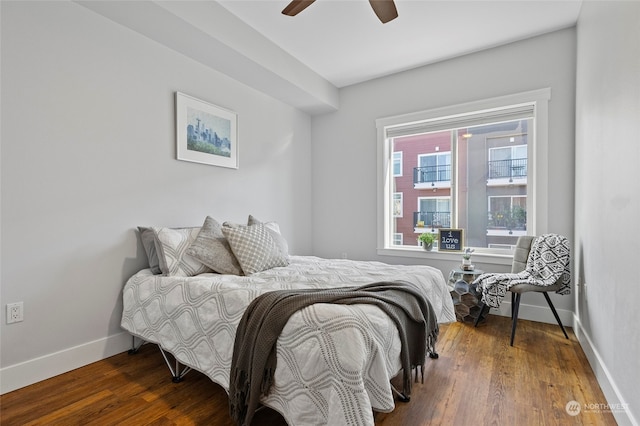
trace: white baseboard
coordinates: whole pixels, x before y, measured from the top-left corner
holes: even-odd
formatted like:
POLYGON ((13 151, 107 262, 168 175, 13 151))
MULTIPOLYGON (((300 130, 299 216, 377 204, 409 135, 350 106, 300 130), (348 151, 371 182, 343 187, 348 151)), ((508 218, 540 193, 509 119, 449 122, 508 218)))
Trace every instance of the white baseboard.
POLYGON ((606 401, 588 401, 582 402, 588 404, 608 403, 618 425, 623 426, 627 425, 634 426, 638 426, 638 421, 634 416, 630 409, 631 405, 625 399, 621 394, 603 360, 594 345, 589 335, 587 334, 577 316, 574 316, 573 323, 574 332, 578 339, 605 397, 606 401))
POLYGON ((131 348, 132 341, 129 333, 124 332, 90 342, 30 360, 9 366, 0 369, 0 394, 4 394, 75 369, 123 352, 131 348))
MULTIPOLYGON (((552 324, 557 324, 556 320, 550 308, 545 302, 544 306, 530 305, 521 302, 518 314, 518 319, 522 319, 552 324)), ((510 298, 506 297, 498 309, 492 308, 490 312, 491 314, 511 317, 511 307, 510 298)), ((574 312, 562 309, 556 309, 559 317, 564 326, 573 326, 574 312)))

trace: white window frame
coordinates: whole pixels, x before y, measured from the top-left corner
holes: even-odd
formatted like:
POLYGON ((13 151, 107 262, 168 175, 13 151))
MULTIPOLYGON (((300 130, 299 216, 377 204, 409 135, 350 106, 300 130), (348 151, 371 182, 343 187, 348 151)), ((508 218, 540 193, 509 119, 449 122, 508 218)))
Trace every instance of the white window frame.
MULTIPOLYGON (((392 146, 389 129, 415 124, 417 127, 424 123, 437 122, 446 124, 443 118, 458 121, 468 115, 484 111, 489 113, 517 106, 528 107, 532 105, 535 112, 531 131, 534 135, 535 143, 528 143, 528 160, 533 163, 528 169, 527 207, 528 219, 527 230, 530 235, 536 235, 548 232, 549 180, 548 157, 548 104, 551 98, 551 88, 541 89, 412 113, 376 119, 378 154, 377 194, 377 253, 381 255, 445 259, 458 259, 460 254, 422 251, 408 246, 394 247, 391 234, 393 216, 389 215, 393 189, 392 172, 388 168, 393 167, 392 146)), ((476 253, 477 256, 483 256, 483 263, 510 264, 512 256, 496 253, 487 248, 484 253, 476 253)))

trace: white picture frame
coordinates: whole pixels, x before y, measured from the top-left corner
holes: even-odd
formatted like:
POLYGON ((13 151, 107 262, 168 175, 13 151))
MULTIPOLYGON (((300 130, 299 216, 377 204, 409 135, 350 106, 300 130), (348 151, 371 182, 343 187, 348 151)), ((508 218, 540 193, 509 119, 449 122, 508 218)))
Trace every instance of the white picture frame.
POLYGON ((193 97, 180 92, 176 92, 176 155, 179 160, 230 168, 239 169, 237 114, 234 112, 193 97))

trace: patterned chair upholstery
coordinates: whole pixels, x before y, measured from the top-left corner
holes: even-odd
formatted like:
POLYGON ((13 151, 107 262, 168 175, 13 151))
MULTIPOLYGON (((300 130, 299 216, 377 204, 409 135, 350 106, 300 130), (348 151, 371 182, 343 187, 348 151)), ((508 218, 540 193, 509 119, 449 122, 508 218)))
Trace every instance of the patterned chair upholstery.
MULTIPOLYGON (((521 297, 523 293, 532 292, 542 293, 546 300, 558 324, 561 328, 565 338, 569 338, 567 333, 547 292, 554 292, 559 290, 563 285, 560 278, 555 284, 547 286, 543 286, 528 284, 516 284, 510 287, 511 297, 511 308, 512 328, 510 341, 510 345, 513 346, 514 339, 516 331, 518 315, 521 297)), ((517 241, 513 259, 511 273, 518 273, 525 270, 532 244, 536 237, 532 236, 520 236, 517 241)), ((481 312, 474 325, 477 326, 485 307, 483 304, 481 312)))

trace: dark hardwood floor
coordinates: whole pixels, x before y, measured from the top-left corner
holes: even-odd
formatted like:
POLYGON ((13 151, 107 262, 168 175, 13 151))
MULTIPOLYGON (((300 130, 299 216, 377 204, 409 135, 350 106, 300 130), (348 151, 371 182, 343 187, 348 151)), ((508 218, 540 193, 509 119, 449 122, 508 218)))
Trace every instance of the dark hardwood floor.
MULTIPOLYGON (((607 404, 575 335, 569 331, 570 340, 566 340, 557 325, 519 321, 514 347, 509 346, 510 319, 490 315, 488 321, 476 328, 469 324, 455 323, 442 326, 438 344, 439 360, 427 359, 424 384, 414 384, 411 401, 407 403, 398 402, 392 413, 376 413, 375 420, 377 425, 616 425, 612 413, 585 409, 575 416, 567 414, 566 406, 571 400, 582 404, 607 404)), ((21 425, 232 425, 228 413, 228 401, 225 391, 202 374, 195 371, 189 372, 182 383, 172 383, 166 366, 156 346, 144 345, 136 355, 121 354, 7 394, 0 396, 0 423, 4 426, 21 425)), ((263 408, 254 419, 253 425, 285 425, 283 418, 272 410, 263 408)))

